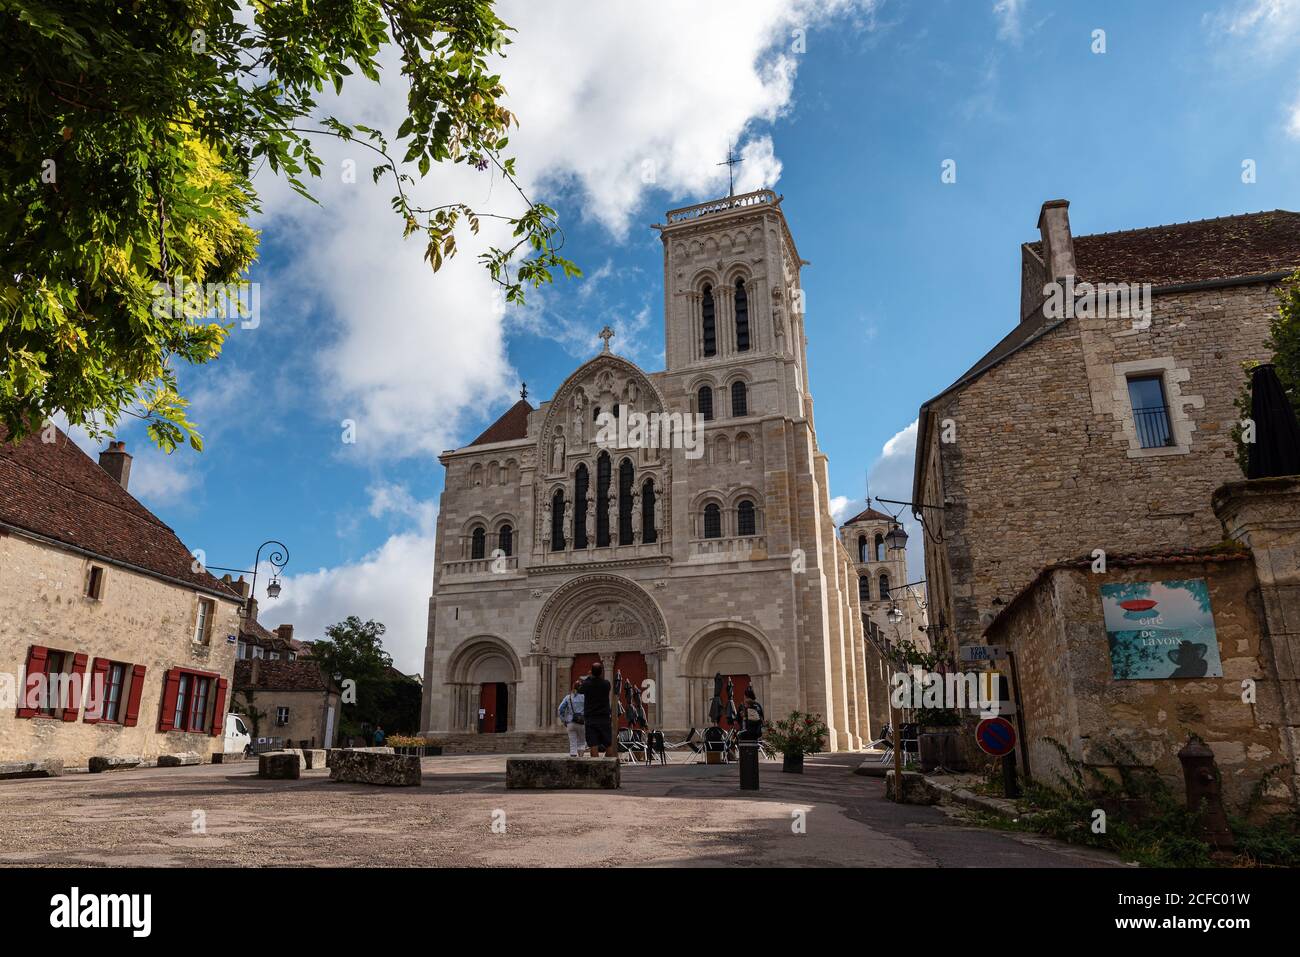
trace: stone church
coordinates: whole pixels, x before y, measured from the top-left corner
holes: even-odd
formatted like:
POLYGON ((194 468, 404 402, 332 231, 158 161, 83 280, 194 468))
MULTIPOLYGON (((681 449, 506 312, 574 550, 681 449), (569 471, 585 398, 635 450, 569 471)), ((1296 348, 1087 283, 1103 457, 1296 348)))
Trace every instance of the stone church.
POLYGON ((519 731, 548 739, 561 728, 555 713, 562 696, 596 659, 642 689, 650 725, 675 733, 708 726, 714 674, 730 677, 737 696, 753 684, 771 720, 796 709, 822 714, 831 730, 830 749, 854 749, 870 738, 862 615, 854 559, 837 535, 830 513, 826 457, 815 435, 800 280, 801 260, 776 193, 764 190, 670 211, 658 229, 664 248, 665 371, 647 373, 616 353, 606 329, 603 350, 573 372, 550 400, 535 408, 523 397, 471 444, 440 456, 445 469, 425 662, 422 732, 435 736, 519 731), (696 441, 598 442, 602 421, 672 414, 703 425, 696 441))

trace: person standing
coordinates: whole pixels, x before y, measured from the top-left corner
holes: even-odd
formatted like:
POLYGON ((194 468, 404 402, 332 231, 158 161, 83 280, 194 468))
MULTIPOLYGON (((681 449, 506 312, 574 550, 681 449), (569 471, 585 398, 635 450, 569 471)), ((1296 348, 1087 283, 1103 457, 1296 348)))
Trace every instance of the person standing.
POLYGON ((741 722, 741 728, 738 736, 739 740, 759 740, 762 735, 764 716, 763 706, 758 702, 753 686, 748 686, 745 690, 740 716, 741 722))
POLYGON ((590 675, 581 685, 584 702, 585 736, 592 757, 597 757, 602 750, 609 756, 614 756, 610 705, 611 687, 610 682, 603 677, 603 665, 598 661, 592 664, 590 675))
POLYGON ((559 717, 565 725, 569 740, 569 757, 578 757, 585 738, 584 727, 585 721, 584 704, 585 700, 581 681, 575 681, 572 692, 561 701, 558 710, 559 717))
POLYGON ((383 747, 385 740, 385 734, 381 725, 376 727, 373 738, 374 747, 383 747))

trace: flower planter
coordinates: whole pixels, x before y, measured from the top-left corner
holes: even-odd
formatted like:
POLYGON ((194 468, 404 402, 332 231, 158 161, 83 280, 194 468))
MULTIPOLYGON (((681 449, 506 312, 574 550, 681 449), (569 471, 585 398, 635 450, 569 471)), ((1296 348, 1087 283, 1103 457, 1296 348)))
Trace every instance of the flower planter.
POLYGON ((782 771, 786 773, 803 773, 804 754, 800 753, 787 753, 783 755, 783 762, 782 771))

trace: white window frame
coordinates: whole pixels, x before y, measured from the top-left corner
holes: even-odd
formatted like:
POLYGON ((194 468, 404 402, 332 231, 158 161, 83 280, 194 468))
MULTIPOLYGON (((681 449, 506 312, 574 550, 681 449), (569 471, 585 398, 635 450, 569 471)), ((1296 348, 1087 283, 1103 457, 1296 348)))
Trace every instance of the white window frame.
POLYGON ((209 598, 199 597, 196 608, 194 629, 192 638, 194 645, 209 645, 216 609, 216 604, 214 600, 209 598))

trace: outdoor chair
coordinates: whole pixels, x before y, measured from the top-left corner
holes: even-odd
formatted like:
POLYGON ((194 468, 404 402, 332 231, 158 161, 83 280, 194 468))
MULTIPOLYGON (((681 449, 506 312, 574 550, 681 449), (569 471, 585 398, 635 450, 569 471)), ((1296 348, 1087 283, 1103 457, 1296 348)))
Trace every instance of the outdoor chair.
POLYGON ((690 728, 686 738, 679 742, 665 744, 665 751, 678 751, 683 749, 687 749, 693 754, 698 755, 701 751, 702 747, 697 730, 693 727, 690 728))

